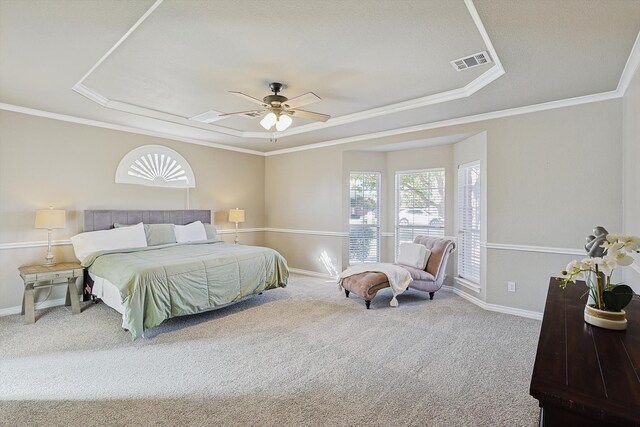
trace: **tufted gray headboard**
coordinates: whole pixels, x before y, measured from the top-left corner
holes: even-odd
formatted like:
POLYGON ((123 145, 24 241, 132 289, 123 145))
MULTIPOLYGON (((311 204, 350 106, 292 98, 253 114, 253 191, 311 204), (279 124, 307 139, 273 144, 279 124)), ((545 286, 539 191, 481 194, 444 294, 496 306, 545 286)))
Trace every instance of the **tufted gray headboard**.
POLYGON ((153 224, 168 223, 180 225, 184 225, 199 220, 204 223, 211 223, 211 210, 86 210, 84 213, 84 232, 90 231, 103 230, 113 228, 113 223, 130 224, 136 224, 140 222, 148 224, 153 224))

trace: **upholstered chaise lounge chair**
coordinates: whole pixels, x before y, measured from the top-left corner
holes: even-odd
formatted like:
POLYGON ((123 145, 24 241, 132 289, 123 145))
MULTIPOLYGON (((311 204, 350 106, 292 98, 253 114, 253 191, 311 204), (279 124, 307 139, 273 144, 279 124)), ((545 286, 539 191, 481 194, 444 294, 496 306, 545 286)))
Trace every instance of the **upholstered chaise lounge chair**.
MULTIPOLYGON (((424 270, 402 265, 401 266, 408 270, 413 280, 408 287, 430 293, 429 294, 431 300, 436 292, 441 288, 445 277, 445 272, 449 255, 455 250, 456 246, 452 240, 443 238, 424 236, 417 236, 414 240, 414 242, 425 246, 431 253, 424 270)), ((351 276, 345 278, 342 282, 346 297, 352 292, 364 298, 366 307, 369 310, 371 301, 380 289, 389 287, 389 283, 385 274, 378 272, 365 272, 351 276)))

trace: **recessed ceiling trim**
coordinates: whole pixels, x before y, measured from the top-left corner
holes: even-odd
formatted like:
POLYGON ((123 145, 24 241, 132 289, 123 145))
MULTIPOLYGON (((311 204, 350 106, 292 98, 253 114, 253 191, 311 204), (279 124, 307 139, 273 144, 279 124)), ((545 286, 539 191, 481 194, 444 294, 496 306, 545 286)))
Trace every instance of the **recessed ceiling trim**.
POLYGON ((611 91, 602 93, 526 106, 457 118, 407 127, 360 135, 284 149, 265 152, 265 157, 327 147, 331 146, 382 138, 392 136, 466 124, 542 111, 614 99, 623 96, 617 91, 611 91))
POLYGON ((112 53, 135 31, 160 5, 164 0, 156 0, 154 4, 146 11, 126 33, 103 55, 85 74, 76 84, 76 85, 80 84, 90 76, 112 53))
MULTIPOLYGON (((120 111, 156 119, 168 122, 206 130, 211 130, 211 125, 201 122, 194 121, 187 118, 160 111, 138 106, 120 101, 110 100, 104 105, 104 107, 120 111)), ((235 137, 242 137, 242 132, 232 129, 221 127, 215 131, 216 132, 235 137)))
POLYGON ((626 63, 622 73, 617 87, 617 91, 623 95, 625 94, 632 79, 635 74, 636 70, 640 67, 640 31, 637 36, 633 46, 629 57, 626 63))
POLYGON ((205 124, 205 127, 187 118, 161 111, 135 105, 122 101, 115 101, 82 84, 161 4, 164 0, 157 0, 138 20, 90 69, 72 88, 76 92, 105 107, 129 113, 197 128, 241 138, 252 138, 265 139, 282 138, 368 119, 467 97, 494 81, 504 74, 504 70, 474 5, 472 0, 463 0, 488 51, 494 62, 494 66, 473 81, 463 87, 406 101, 332 118, 323 123, 316 123, 290 128, 283 132, 246 132, 212 124, 205 124), (173 119, 169 120, 172 115, 173 119))
POLYGON ((109 99, 103 96, 84 85, 78 82, 72 89, 76 92, 97 103, 104 106, 108 103, 109 99))

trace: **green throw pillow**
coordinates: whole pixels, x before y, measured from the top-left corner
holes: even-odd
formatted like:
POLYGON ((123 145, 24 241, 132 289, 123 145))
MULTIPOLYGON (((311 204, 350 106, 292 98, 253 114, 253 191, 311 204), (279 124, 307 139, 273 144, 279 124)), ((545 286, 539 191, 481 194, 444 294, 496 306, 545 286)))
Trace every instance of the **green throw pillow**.
MULTIPOLYGON (((145 233, 148 246, 152 246, 172 243, 176 243, 176 238, 173 224, 144 224, 145 233)), ((127 227, 130 225, 115 223, 113 228, 127 227)))

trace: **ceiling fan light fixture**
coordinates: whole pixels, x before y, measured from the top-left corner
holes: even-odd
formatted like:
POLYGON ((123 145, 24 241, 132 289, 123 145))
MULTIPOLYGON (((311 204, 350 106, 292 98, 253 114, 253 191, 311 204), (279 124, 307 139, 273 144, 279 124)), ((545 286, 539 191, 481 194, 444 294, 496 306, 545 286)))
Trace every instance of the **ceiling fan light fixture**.
POLYGON ((285 114, 281 114, 275 125, 278 132, 279 131, 283 131, 287 129, 292 123, 292 119, 289 115, 285 114))
POLYGON ((273 126, 278 120, 278 118, 275 113, 271 112, 270 112, 260 121, 260 125, 265 129, 270 130, 273 126))

